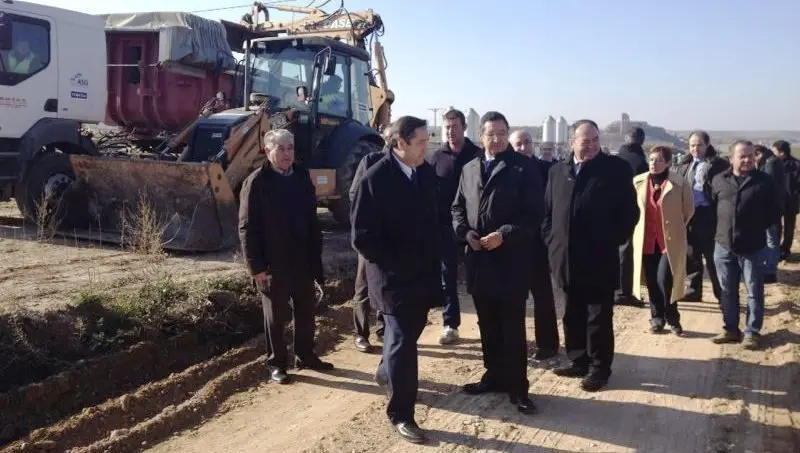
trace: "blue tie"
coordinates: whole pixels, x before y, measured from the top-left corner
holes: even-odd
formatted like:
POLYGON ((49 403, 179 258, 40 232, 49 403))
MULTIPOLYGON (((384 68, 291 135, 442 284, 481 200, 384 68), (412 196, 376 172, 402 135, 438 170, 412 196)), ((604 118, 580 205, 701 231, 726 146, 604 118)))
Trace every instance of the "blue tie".
POLYGON ((410 180, 412 184, 416 186, 418 183, 418 179, 416 169, 412 169, 411 171, 410 180))

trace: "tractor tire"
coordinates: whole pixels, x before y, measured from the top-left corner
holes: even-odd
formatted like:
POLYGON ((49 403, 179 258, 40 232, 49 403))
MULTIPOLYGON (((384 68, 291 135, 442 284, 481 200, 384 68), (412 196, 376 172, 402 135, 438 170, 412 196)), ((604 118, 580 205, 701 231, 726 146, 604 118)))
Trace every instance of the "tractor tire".
POLYGON ((15 186, 15 201, 22 215, 28 220, 38 224, 44 222, 50 225, 54 215, 59 220, 52 225, 56 226, 62 222, 68 210, 66 203, 62 203, 64 196, 75 181, 75 176, 68 154, 52 151, 48 151, 38 156, 30 162, 27 173, 22 181, 15 186), (47 211, 42 211, 43 207, 47 211))
POLYGON ((372 142, 360 140, 354 144, 341 167, 337 169, 336 176, 336 182, 339 198, 330 201, 328 207, 334 219, 342 226, 350 226, 350 209, 351 205, 349 191, 357 168, 363 157, 372 152, 381 150, 380 146, 372 142))

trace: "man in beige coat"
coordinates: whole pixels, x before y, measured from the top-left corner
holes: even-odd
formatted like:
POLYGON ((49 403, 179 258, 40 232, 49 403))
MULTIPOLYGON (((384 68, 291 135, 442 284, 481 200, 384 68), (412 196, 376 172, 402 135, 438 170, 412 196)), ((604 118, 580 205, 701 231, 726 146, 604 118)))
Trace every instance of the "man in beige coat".
POLYGON ((691 187, 683 177, 669 170, 672 159, 672 151, 669 147, 657 146, 648 153, 649 171, 633 177, 640 214, 639 220, 635 228, 632 243, 634 250, 634 296, 641 299, 642 275, 648 288, 651 311, 651 331, 656 334, 662 331, 666 322, 674 334, 683 335, 676 302, 684 296, 684 281, 686 274, 687 238, 686 227, 694 213, 694 204, 691 187))

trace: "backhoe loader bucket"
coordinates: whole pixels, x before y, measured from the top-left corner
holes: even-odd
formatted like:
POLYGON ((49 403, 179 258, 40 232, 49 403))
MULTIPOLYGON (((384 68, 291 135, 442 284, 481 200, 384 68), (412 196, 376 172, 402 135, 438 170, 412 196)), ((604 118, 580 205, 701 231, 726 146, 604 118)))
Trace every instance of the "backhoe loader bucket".
MULTIPOLYGON (((92 225, 91 232, 73 225, 65 225, 62 231, 80 237, 93 238, 134 246, 143 241, 159 241, 162 249, 197 252, 222 250, 234 246, 238 240, 236 228, 238 222, 237 204, 230 186, 219 163, 193 163, 74 155, 70 157, 76 180, 68 194, 70 211, 78 210, 83 223, 92 225)), ((69 217, 76 218, 73 211, 69 217)))

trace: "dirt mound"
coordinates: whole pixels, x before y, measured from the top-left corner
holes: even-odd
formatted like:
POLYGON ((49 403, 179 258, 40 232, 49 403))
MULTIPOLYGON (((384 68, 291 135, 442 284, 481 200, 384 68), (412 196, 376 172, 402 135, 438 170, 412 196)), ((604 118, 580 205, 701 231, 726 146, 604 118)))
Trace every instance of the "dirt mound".
MULTIPOLYGON (((187 403, 184 399, 211 384, 210 395, 226 395, 263 377, 255 371, 261 363, 263 319, 260 301, 247 280, 228 279, 214 283, 203 298, 170 312, 170 301, 162 297, 172 290, 179 299, 187 298, 187 292, 170 287, 149 288, 161 296, 154 301, 160 306, 134 304, 111 302, 96 294, 65 310, 43 314, 17 313, 0 318, 0 359, 9 364, 0 379, 4 393, 0 394, 0 411, 8 421, 0 431, 0 445, 20 438, 29 433, 25 451, 54 444, 60 450, 104 438, 112 430, 129 429, 137 423, 159 416, 159 411, 166 410, 167 425, 192 425, 198 421, 195 417, 216 409, 215 400, 187 403), (192 417, 185 417, 185 408, 173 413, 165 408, 171 405, 181 408, 188 403, 192 417), (243 348, 238 347, 255 336, 259 341, 243 348), (58 422, 54 427, 31 431, 58 422), (102 402, 122 396, 117 402, 102 402)), ((351 319, 350 307, 329 308, 325 303, 340 303, 349 298, 348 283, 337 280, 321 289, 323 301, 317 309, 329 315, 318 317, 317 351, 323 352, 332 348, 341 338, 351 319)), ((16 443, 7 451, 16 451, 24 444, 16 443)), ((291 344, 291 325, 287 332, 287 341, 291 344)), ((118 432, 114 438, 112 443, 120 442, 118 432)))

